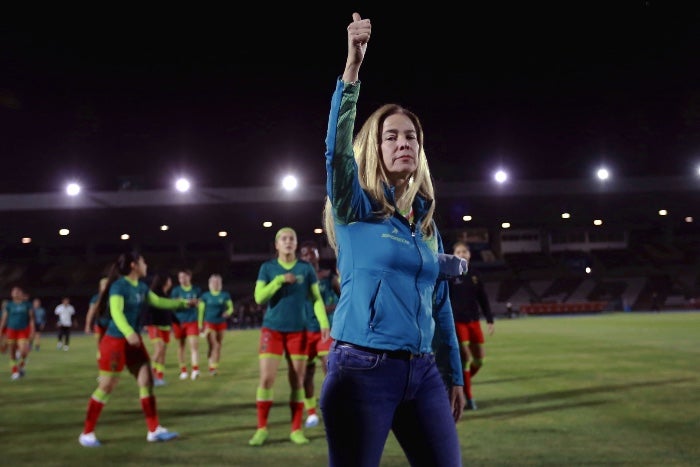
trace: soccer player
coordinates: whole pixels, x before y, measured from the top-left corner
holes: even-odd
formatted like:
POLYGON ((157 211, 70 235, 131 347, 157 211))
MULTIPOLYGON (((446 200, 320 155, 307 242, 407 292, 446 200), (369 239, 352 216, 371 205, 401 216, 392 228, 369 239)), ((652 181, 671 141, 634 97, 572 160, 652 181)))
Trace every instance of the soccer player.
MULTIPOLYGON (((178 342, 178 357, 180 368, 180 380, 188 379, 188 375, 185 352, 185 344, 189 343, 191 368, 190 379, 195 380, 200 376, 199 363, 199 335, 198 310, 196 305, 182 310, 176 310, 175 315, 177 319, 173 324, 173 334, 178 342)), ((178 279, 179 285, 174 288, 171 292, 171 298, 197 299, 202 292, 200 287, 192 284, 192 271, 188 269, 181 269, 178 273, 178 279)))
POLYGON ((9 352, 11 368, 11 380, 17 380, 24 376, 25 372, 24 368, 30 349, 29 343, 34 336, 35 328, 35 320, 31 302, 28 300, 24 290, 21 286, 14 286, 11 290, 11 299, 5 303, 0 320, 0 332, 4 332, 9 352))
MULTIPOLYGON (((164 376, 167 347, 169 343, 173 320, 173 312, 160 310, 157 307, 149 306, 144 318, 150 341, 153 346, 153 353, 152 360, 153 364, 154 386, 164 386, 166 383, 164 376)), ((151 290, 160 297, 168 297, 173 286, 173 282, 169 274, 165 272, 158 272, 153 277, 151 281, 151 290)))
POLYGON ((227 328, 227 320, 233 312, 233 302, 229 293, 222 290, 222 277, 218 274, 212 274, 208 281, 209 290, 201 295, 198 307, 199 315, 199 326, 207 337, 210 349, 208 362, 210 375, 215 376, 218 372, 222 343, 224 334, 227 328))
MULTIPOLYGON (((494 319, 483 283, 473 267, 469 267, 468 271, 462 275, 449 279, 449 292, 455 323, 456 332, 460 346, 460 354, 463 367, 464 383, 464 391, 466 398, 466 409, 471 410, 476 410, 477 406, 472 396, 471 381, 483 365, 485 355, 484 346, 485 341, 480 322, 481 312, 486 319, 489 336, 494 334, 494 319)), ((472 257, 467 243, 458 240, 453 246, 453 254, 468 261, 472 257)))
POLYGON ((176 432, 169 431, 160 425, 153 388, 153 378, 148 351, 145 347, 141 335, 141 315, 148 304, 166 310, 192 306, 196 306, 196 300, 163 298, 156 295, 143 280, 147 273, 147 265, 143 257, 135 250, 120 255, 111 269, 106 287, 107 293, 101 294, 96 306, 98 315, 106 311, 108 301, 111 320, 107 330, 100 342, 100 357, 99 362, 100 376, 97 389, 92 393, 88 405, 83 430, 79 437, 79 443, 85 447, 97 447, 101 445, 94 432, 100 413, 118 382, 122 371, 126 368, 135 377, 138 386, 141 405, 148 429, 146 438, 148 442, 168 441, 178 436, 176 432))
MULTIPOLYGON (((317 401, 315 395, 315 386, 314 381, 317 361, 320 363, 325 378, 327 371, 327 357, 332 343, 332 339, 323 340, 320 325, 314 314, 313 302, 307 301, 307 333, 308 357, 304 380, 304 386, 305 398, 304 403, 307 414, 305 427, 309 428, 317 426, 319 422, 319 417, 317 411, 317 401)), ((308 262, 314 267, 319 281, 319 290, 323 299, 330 326, 332 323, 332 314, 338 302, 340 289, 338 277, 332 274, 330 270, 321 270, 320 265, 320 254, 317 244, 312 241, 304 241, 300 247, 300 259, 308 262)))
POLYGON ((302 419, 304 408, 304 397, 303 384, 307 358, 306 325, 306 303, 312 296, 314 303, 314 311, 321 326, 322 340, 329 339, 329 324, 315 271, 309 263, 296 260, 297 234, 292 228, 284 227, 275 234, 275 248, 277 252, 277 258, 266 261, 260 267, 253 297, 258 304, 268 304, 263 320, 259 346, 259 357, 260 379, 256 394, 257 421, 257 430, 248 443, 253 446, 263 445, 268 436, 267 422, 270 410, 273 404, 273 387, 278 368, 282 358, 286 358, 290 388, 291 429, 290 440, 297 445, 309 443, 302 430, 302 419))

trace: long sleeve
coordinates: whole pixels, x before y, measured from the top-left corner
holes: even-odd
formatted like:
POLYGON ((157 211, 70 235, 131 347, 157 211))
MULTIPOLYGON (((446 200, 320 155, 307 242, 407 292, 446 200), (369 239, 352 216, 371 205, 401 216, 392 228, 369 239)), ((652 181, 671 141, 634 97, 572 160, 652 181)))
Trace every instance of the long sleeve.
POLYGON ((284 283, 284 275, 278 275, 271 281, 266 284, 264 281, 257 281, 255 286, 254 297, 256 304, 262 304, 267 303, 277 291, 281 288, 284 283))

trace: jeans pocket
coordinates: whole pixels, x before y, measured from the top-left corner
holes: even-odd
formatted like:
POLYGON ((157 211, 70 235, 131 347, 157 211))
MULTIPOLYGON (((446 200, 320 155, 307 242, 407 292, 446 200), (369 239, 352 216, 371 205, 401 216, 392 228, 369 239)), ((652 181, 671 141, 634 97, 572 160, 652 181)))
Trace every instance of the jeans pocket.
POLYGON ((372 370, 378 367, 383 356, 348 347, 339 346, 335 349, 338 354, 338 367, 342 370, 353 370, 357 371, 368 370, 372 370))

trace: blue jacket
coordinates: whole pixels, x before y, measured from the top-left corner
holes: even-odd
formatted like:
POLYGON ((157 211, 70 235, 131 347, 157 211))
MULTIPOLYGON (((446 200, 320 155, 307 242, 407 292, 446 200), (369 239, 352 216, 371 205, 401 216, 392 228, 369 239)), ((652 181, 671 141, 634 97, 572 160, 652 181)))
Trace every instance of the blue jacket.
MULTIPOLYGON (((424 238, 420 228, 432 200, 416 197, 413 208, 416 224, 412 227, 403 216, 397 215, 387 218, 379 218, 375 213, 380 205, 360 187, 352 145, 359 85, 345 84, 339 79, 332 99, 326 144, 327 193, 333 206, 342 294, 334 313, 331 335, 334 339, 381 350, 407 350, 413 353, 428 353, 433 351, 433 340, 436 324, 440 328, 441 342, 448 354, 453 385, 463 385, 463 377, 447 282, 439 279, 438 253, 445 252, 438 231, 430 238, 424 238)), ((394 187, 385 186, 387 199, 394 200, 394 187)))

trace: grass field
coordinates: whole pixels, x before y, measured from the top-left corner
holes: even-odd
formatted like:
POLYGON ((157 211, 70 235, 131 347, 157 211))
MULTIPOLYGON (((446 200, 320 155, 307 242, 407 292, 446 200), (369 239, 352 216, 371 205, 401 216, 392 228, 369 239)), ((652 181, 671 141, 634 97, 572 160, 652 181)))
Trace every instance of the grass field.
MULTIPOLYGON (((485 366, 474 379, 473 391, 479 410, 467 412, 458 426, 465 466, 558 466, 581 465, 647 466, 699 466, 700 460, 700 312, 616 313, 593 316, 537 317, 497 320, 495 336, 487 337, 485 366)), ((4 465, 68 466, 81 465, 327 466, 326 446, 322 424, 305 432, 312 442, 300 447, 289 442, 289 416, 286 368, 280 371, 275 387, 276 404, 271 411, 270 438, 262 448, 246 445, 256 425, 254 396, 258 377, 256 352, 259 330, 229 331, 224 340, 224 352, 219 376, 203 375, 198 381, 178 381, 175 349, 171 342, 168 354, 167 386, 156 388, 161 424, 181 433, 181 438, 169 443, 155 444, 145 442, 146 429, 134 380, 126 374, 102 413, 96 432, 104 446, 92 450, 78 445, 88 399, 96 384, 95 344, 92 336, 74 334, 69 352, 55 350, 55 335, 44 334, 41 351, 31 353, 25 378, 11 382, 8 365, 0 380, 0 448, 4 465)), ((408 465, 394 438, 389 435, 382 466, 408 465)))

